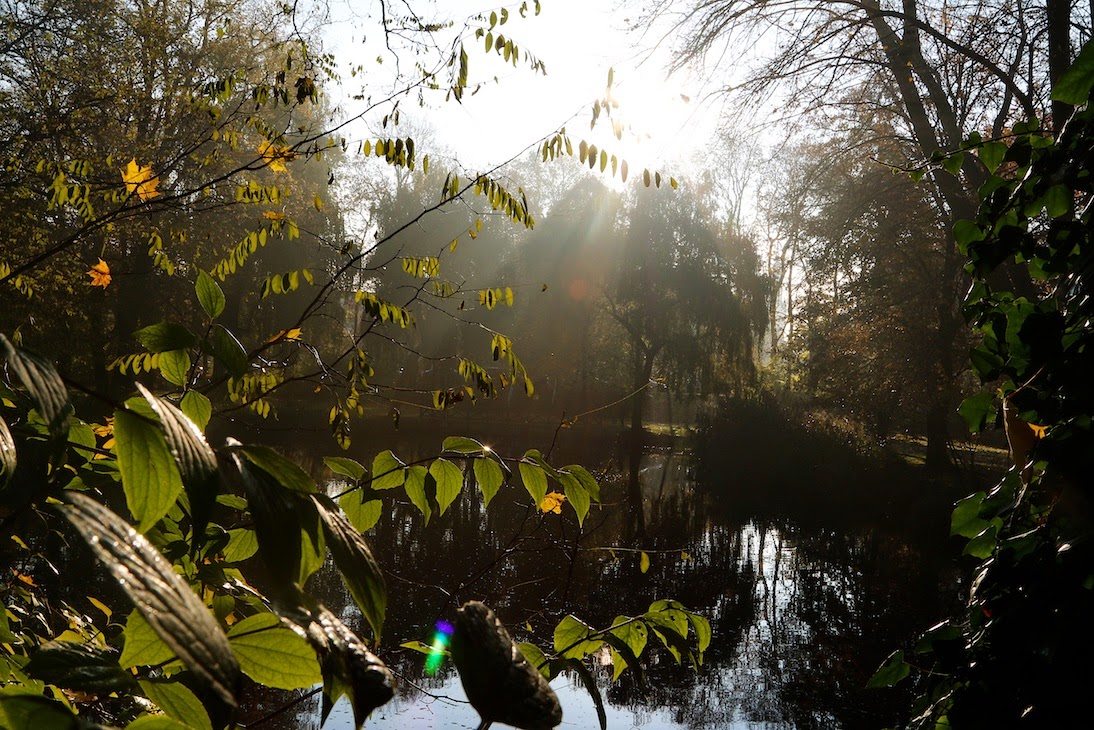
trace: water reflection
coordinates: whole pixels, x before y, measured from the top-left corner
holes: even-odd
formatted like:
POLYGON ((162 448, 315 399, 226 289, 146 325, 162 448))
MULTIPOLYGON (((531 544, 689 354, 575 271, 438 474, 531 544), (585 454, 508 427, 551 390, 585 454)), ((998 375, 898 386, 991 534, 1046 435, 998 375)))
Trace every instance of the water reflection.
MULTIPOLYGON (((587 453, 563 454, 556 462, 578 461, 607 470, 603 486, 604 509, 591 512, 575 549, 575 523, 552 515, 543 516, 526 506, 520 487, 502 491, 488 510, 466 495, 427 527, 410 504, 393 504, 369 537, 389 575, 389 612, 381 656, 403 677, 396 700, 376 713, 367 726, 383 728, 475 727, 477 720, 449 663, 434 677, 423 677, 424 656, 395 646, 406 640, 429 641, 437 618, 450 617, 461 602, 474 598, 492 605, 517 638, 549 646, 553 625, 568 612, 596 626, 608 625, 616 614, 641 614, 654 599, 671 597, 710 618, 715 637, 699 675, 675 664, 663 650, 651 653, 644 689, 628 674, 613 686, 608 665, 595 670, 608 704, 609 728, 872 728, 897 723, 908 699, 892 691, 865 690, 866 681, 887 654, 944 613, 957 594, 956 573, 948 559, 944 535, 929 535, 876 514, 826 519, 824 515, 780 515, 775 493, 767 510, 737 511, 740 500, 714 480, 698 481, 695 458, 678 443, 622 451, 583 440, 587 453), (651 556, 649 571, 639 571, 639 550, 651 556)), ((566 676, 553 683, 564 705, 564 727, 596 727, 591 699, 566 676)), ((354 628, 364 623, 333 572, 322 571, 311 587, 354 628)), ((318 699, 312 697, 262 727, 318 727, 318 699)), ((405 442, 398 453, 409 459, 437 452, 433 436, 416 446, 405 442)), ((337 707, 326 727, 352 728, 350 709, 337 707)))

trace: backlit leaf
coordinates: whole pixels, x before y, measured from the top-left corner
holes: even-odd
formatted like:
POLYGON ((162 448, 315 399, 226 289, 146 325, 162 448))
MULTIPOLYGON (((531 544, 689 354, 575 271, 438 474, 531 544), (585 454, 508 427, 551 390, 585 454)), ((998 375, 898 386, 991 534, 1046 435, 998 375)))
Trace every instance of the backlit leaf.
POLYGON ((440 516, 444 514, 447 509, 459 494, 463 485, 463 473, 454 463, 442 458, 438 458, 430 465, 429 472, 436 482, 436 497, 440 516))
POLYGON ((372 475, 373 479, 371 485, 374 490, 380 491, 395 488, 402 486, 405 478, 405 464, 400 460, 388 449, 374 456, 372 467, 372 475))
POLYGON ((504 481, 504 474, 501 468, 492 458, 479 458, 474 460, 473 468, 476 481, 483 495, 484 506, 488 507, 492 499, 498 492, 504 481))
MULTIPOLYGON (((141 680, 139 684, 143 694, 165 713, 167 717, 184 724, 188 728, 196 730, 212 730, 212 725, 207 712, 199 699, 190 689, 180 682, 170 681, 141 680)), ((135 727, 132 723, 129 728, 135 727)))
POLYGON ((536 464, 522 460, 518 465, 523 484, 537 506, 542 503, 548 489, 547 478, 543 468, 536 464))
POLYGON ((151 412, 143 399, 133 398, 127 404, 132 408, 115 410, 114 421, 115 451, 127 505, 138 522, 138 530, 145 532, 159 521, 175 502, 183 488, 182 480, 163 433, 155 418, 150 419, 141 412, 151 412))
POLYGON ((229 641, 243 673, 258 683, 274 688, 288 690, 309 687, 323 681, 315 651, 305 639, 291 629, 283 627, 277 616, 271 613, 260 613, 238 622, 228 632, 229 641))
POLYGON ((427 469, 420 465, 407 467, 404 486, 407 496, 423 515, 426 524, 428 524, 432 511, 427 498, 425 490, 426 478, 428 474, 427 469))
POLYGON ((67 505, 62 510, 65 517, 74 525, 154 630, 187 666, 196 678, 209 687, 220 700, 231 707, 235 706, 235 691, 238 685, 239 668, 226 638, 210 612, 154 546, 103 505, 79 492, 65 491, 62 496, 67 505))
POLYGON ((199 270, 198 276, 195 286, 199 303, 211 320, 223 313, 226 301, 223 291, 217 283, 205 270, 199 270))

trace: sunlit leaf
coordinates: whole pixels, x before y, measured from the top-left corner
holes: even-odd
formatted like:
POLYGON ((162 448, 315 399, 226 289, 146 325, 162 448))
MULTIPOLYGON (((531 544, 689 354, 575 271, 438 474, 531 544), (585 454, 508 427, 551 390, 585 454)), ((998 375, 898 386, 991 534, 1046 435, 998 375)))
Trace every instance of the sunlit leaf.
POLYGON ((156 418, 147 416, 152 413, 143 399, 134 398, 127 402, 128 408, 115 411, 114 420, 115 451, 127 505, 138 522, 138 530, 144 532, 153 526, 167 513, 182 491, 183 485, 180 473, 156 418))
POLYGON ((588 639, 596 633, 594 629, 572 615, 568 615, 556 626, 553 636, 555 650, 561 657, 581 659, 588 655, 596 652, 604 642, 599 639, 588 639))
POLYGON ((258 445, 246 445, 239 448, 249 461, 260 468, 275 479, 279 484, 292 491, 307 494, 318 492, 315 482, 312 477, 293 461, 269 447, 258 445))
POLYGON ((148 541, 103 505, 82 493, 65 491, 63 514, 78 530, 154 630, 202 683, 207 685, 222 702, 234 708, 239 668, 225 637, 212 615, 172 567, 148 541))
POLYGON ((426 479, 428 472, 424 466, 416 465, 407 468, 404 485, 407 496, 423 515, 426 524, 428 524, 432 511, 427 498, 425 490, 426 479))
POLYGON ((212 725, 207 712, 198 697, 185 685, 177 681, 155 681, 146 679, 140 681, 140 687, 144 695, 163 711, 167 717, 184 724, 188 728, 196 730, 212 730, 212 725))
POLYGON ((199 303, 210 319, 215 319, 223 313, 226 302, 226 298, 219 284, 204 270, 199 270, 198 276, 195 287, 199 303))
POLYGON ((405 478, 405 464, 400 460, 388 449, 375 456, 372 465, 372 489, 379 491, 395 488, 402 486, 405 478))
POLYGON ((522 460, 518 465, 523 484, 537 506, 541 504, 546 495, 548 488, 546 473, 538 464, 532 463, 522 460))
POLYGON ((379 639, 385 618, 387 597, 385 583, 382 572, 363 536, 357 531, 327 497, 314 494, 312 498, 322 522, 327 544, 336 565, 350 594, 372 629, 375 637, 379 639))
POLYGON ((483 457, 474 460, 473 469, 476 481, 483 495, 484 506, 488 507, 492 499, 497 493, 504 482, 504 474, 501 468, 493 459, 483 457))
POLYGON ((271 613, 260 613, 237 622, 228 632, 228 640, 244 674, 259 683, 273 688, 289 690, 308 687, 323 681, 315 651, 304 638, 292 630, 283 626, 277 616, 271 613))
POLYGON ((463 485, 463 473, 454 463, 442 458, 438 458, 430 465, 429 472, 436 482, 436 497, 440 516, 444 514, 447 509, 459 494, 463 485))

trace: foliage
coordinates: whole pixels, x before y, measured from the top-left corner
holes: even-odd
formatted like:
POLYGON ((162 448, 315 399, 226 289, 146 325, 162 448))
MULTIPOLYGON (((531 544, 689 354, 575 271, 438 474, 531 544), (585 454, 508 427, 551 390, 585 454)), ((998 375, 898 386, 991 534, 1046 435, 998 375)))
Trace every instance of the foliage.
POLYGON ((1091 423, 1091 314, 1091 167, 1094 162, 1094 109, 1090 105, 1089 45, 1073 69, 1060 79, 1054 98, 1070 104, 1085 103, 1054 138, 1033 120, 1016 126, 1007 142, 970 140, 993 173, 981 188, 982 203, 976 219, 959 222, 954 231, 974 281, 964 306, 981 339, 971 354, 972 367, 992 390, 966 401, 961 411, 974 431, 1000 419, 1005 425, 1015 465, 991 491, 974 493, 956 505, 950 531, 968 540, 964 552, 978 561, 964 617, 938 625, 924 635, 913 656, 895 654, 874 680, 884 685, 900 680, 910 665, 926 670, 918 727, 1042 727, 1065 724, 1084 710, 1085 670, 1094 641, 1089 620, 1094 580, 1089 486, 1094 445, 1091 423), (999 275, 1011 261, 1022 265, 1037 285, 1032 295, 1011 293, 999 275))
MULTIPOLYGON (((455 302, 457 293, 498 314, 518 301, 511 287, 491 283, 464 290, 444 277, 459 243, 476 240, 490 215, 529 230, 536 224, 526 194, 493 171, 434 170, 412 137, 391 131, 355 144, 340 136, 323 99, 323 84, 334 77, 332 58, 314 53, 294 7, 260 2, 135 5, 103 0, 85 5, 5 2, 4 35, 20 42, 0 44, 2 195, 0 294, 7 338, 0 336, 5 378, 0 390, 0 534, 17 570, 2 583, 0 725, 22 727, 134 726, 216 728, 233 725, 235 708, 255 684, 284 691, 322 685, 324 721, 339 697, 350 700, 357 726, 392 694, 393 675, 378 655, 388 602, 383 573, 364 536, 396 494, 409 500, 429 523, 477 485, 485 505, 504 489, 526 491, 532 516, 552 497, 540 520, 576 519, 578 531, 600 498, 598 480, 580 465, 554 466, 536 449, 508 459, 470 438, 450 437, 436 457, 408 462, 385 450, 367 466, 346 457, 328 457, 327 467, 353 481, 343 493, 329 497, 302 466, 269 447, 227 439, 216 445, 205 434, 212 419, 245 409, 257 420, 275 417, 278 396, 307 392, 329 405, 327 421, 343 449, 370 400, 440 409, 521 382, 530 397, 535 387, 509 336, 489 327, 477 346, 497 364, 484 366, 465 353, 445 355, 460 384, 379 383, 388 345, 405 346, 419 358, 413 338, 434 310, 425 303, 455 302), (349 155, 430 190, 432 201, 396 210, 369 244, 351 240, 328 193, 340 161, 349 155), (364 640, 309 592, 308 582, 329 557, 372 634, 364 640), (385 248, 398 234, 440 209, 469 211, 458 230, 418 252, 385 248), (92 554, 117 585, 93 590, 87 616, 46 573, 92 572, 92 554), (83 539, 91 551, 57 547, 83 539), (135 607, 121 616, 122 596, 135 607)), ((386 109, 384 128, 398 124, 398 96, 440 90, 456 99, 475 90, 469 51, 485 40, 485 52, 542 72, 543 64, 498 31, 509 13, 473 17, 432 69, 419 64, 405 89, 368 109, 386 109)), ((671 656, 696 664, 711 637, 705 619, 668 602, 631 621, 654 627, 671 656)), ((606 173, 609 157, 580 141, 578 159, 606 173)), ((543 139, 568 153, 573 144, 560 129, 543 139)), ((431 36, 447 29, 418 22, 413 32, 431 36)), ((568 668, 587 678, 582 656, 569 658, 568 668)), ((646 170, 642 182, 660 188, 663 175, 646 170)), ((598 100, 592 115, 610 117, 612 104, 598 100)), ((637 649, 619 663, 639 670, 637 649)))

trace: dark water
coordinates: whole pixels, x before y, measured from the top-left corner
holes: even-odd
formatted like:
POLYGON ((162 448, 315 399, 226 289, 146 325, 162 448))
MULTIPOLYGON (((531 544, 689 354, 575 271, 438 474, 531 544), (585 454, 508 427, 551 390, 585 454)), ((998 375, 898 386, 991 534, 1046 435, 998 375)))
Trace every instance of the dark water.
MULTIPOLYGON (((444 516, 433 518, 428 526, 400 492, 368 537, 388 575, 389 608, 380 655, 401 677, 397 697, 368 721, 370 728, 474 728, 478 722, 449 663, 435 677, 423 677, 424 656, 398 647, 403 641, 430 641, 435 623, 470 598, 487 602, 510 627, 516 638, 550 647, 552 627, 568 612, 597 627, 609 625, 616 614, 640 614, 656 599, 673 598, 710 619, 715 635, 700 672, 678 666, 660 646, 649 650, 645 693, 628 674, 612 685, 607 656, 595 671, 606 700, 609 728, 878 728, 899 724, 909 697, 893 690, 866 690, 865 683, 886 656, 945 615, 959 595, 958 575, 947 540, 945 507, 913 513, 885 494, 893 485, 877 484, 873 504, 847 503, 834 485, 814 485, 829 492, 800 510, 801 500, 778 492, 756 474, 708 474, 687 440, 668 441, 636 451, 595 435, 566 432, 551 455, 555 465, 577 462, 602 473, 603 507, 593 507, 580 534, 568 505, 563 516, 537 514, 520 484, 505 486, 486 511, 479 496, 465 491, 444 516), (638 550, 651 556, 651 568, 642 574, 638 550)), ((577 680, 562 675, 553 684, 564 706, 564 728, 596 728, 593 702, 577 680)), ((309 587, 355 627, 363 622, 334 573, 323 571, 309 587)), ((401 434, 389 446, 406 461, 438 454, 441 435, 401 434)), ((260 727, 318 727, 318 697, 309 697, 260 727)), ((505 456, 550 444, 552 434, 511 436, 483 440, 505 456)), ((352 728, 352 715, 344 702, 335 708, 326 728, 352 728)), ((278 704, 272 700, 253 712, 255 718, 278 704)), ((327 485, 332 494, 345 485, 334 480, 327 485)))

